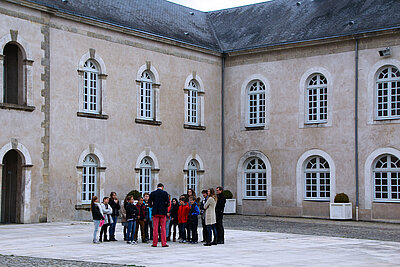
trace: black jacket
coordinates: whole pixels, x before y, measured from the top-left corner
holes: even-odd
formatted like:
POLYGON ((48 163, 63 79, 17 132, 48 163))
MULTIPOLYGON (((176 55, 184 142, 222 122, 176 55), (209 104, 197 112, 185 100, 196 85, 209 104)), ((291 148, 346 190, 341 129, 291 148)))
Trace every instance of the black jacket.
POLYGON ((135 204, 127 202, 124 207, 125 207, 126 213, 126 217, 127 221, 130 220, 136 220, 136 219, 138 215, 138 210, 135 204))
POLYGON ((221 212, 223 213, 225 206, 226 200, 223 194, 223 193, 219 194, 217 196, 218 199, 217 202, 215 209, 216 213, 221 213, 221 212))
POLYGON ((169 204, 169 199, 168 194, 167 192, 160 189, 157 189, 150 194, 149 202, 149 206, 152 207, 152 216, 157 215, 167 215, 168 208, 169 204))
POLYGON ((111 207, 113 211, 112 214, 112 216, 119 216, 119 213, 120 207, 119 200, 118 203, 115 203, 113 199, 110 198, 109 204, 111 207))
POLYGON ((173 203, 171 208, 170 215, 172 219, 173 217, 173 222, 174 222, 178 223, 178 214, 179 204, 173 205, 173 203))
POLYGON ((92 207, 92 214, 93 220, 102 220, 105 218, 102 215, 100 211, 100 207, 98 205, 94 204, 92 207))

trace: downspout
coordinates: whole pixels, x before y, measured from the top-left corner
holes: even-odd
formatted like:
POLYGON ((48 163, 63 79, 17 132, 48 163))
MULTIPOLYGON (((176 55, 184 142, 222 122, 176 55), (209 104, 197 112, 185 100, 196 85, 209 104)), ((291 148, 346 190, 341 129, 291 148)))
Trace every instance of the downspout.
POLYGON ((226 54, 222 54, 221 69, 221 77, 222 75, 221 82, 221 132, 221 186, 224 187, 224 183, 225 179, 224 174, 225 176, 224 168, 225 170, 225 125, 224 120, 225 122, 224 113, 224 90, 225 70, 225 60, 226 54))
POLYGON ((358 153, 358 74, 359 52, 358 50, 359 40, 355 38, 355 119, 354 117, 355 123, 355 168, 356 190, 356 221, 360 220, 359 219, 359 175, 358 160, 359 162, 358 153))

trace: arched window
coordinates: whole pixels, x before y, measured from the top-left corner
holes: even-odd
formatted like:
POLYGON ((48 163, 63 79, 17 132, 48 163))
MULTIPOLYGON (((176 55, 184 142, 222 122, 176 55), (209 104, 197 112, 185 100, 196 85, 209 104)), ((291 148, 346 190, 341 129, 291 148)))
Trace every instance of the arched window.
POLYGON ((387 119, 400 118, 400 72, 396 67, 392 66, 386 66, 381 70, 377 76, 376 85, 376 119, 387 119))
POLYGON ((187 189, 193 189, 193 190, 197 195, 198 183, 198 163, 195 161, 197 160, 191 160, 188 165, 187 185, 187 189))
POLYGON ((141 76, 140 83, 140 117, 143 119, 153 119, 153 110, 154 102, 153 104, 154 99, 153 94, 153 79, 151 73, 147 71, 144 71, 141 76))
POLYGON ((187 90, 188 90, 187 97, 187 123, 190 125, 198 125, 198 85, 196 81, 192 79, 189 83, 187 90))
POLYGON ((376 162, 373 170, 374 182, 374 200, 381 201, 400 201, 400 160, 396 156, 390 155, 384 155, 379 158, 376 162))
POLYGON ((245 165, 244 175, 245 185, 245 197, 250 198, 267 198, 267 178, 266 174, 267 172, 265 163, 261 159, 257 158, 251 158, 245 165))
POLYGON ((248 89, 248 99, 247 103, 248 107, 248 126, 265 126, 266 109, 265 86, 263 82, 256 80, 258 81, 253 81, 250 85, 248 89))
POLYGON ((3 53, 4 53, 3 78, 4 93, 3 98, 4 103, 7 103, 21 105, 26 105, 25 97, 25 93, 23 89, 24 86, 23 81, 23 54, 21 50, 17 44, 7 43, 4 48, 3 53))
POLYGON ((304 168, 305 190, 305 199, 318 200, 330 200, 330 169, 329 164, 323 157, 315 156, 310 158, 305 164, 304 168))
POLYGON ((100 88, 98 78, 99 70, 94 60, 89 60, 85 62, 83 68, 84 74, 83 99, 83 111, 90 113, 100 113, 100 88))
POLYGON ((323 123, 327 122, 328 116, 327 80, 324 75, 320 74, 314 74, 309 78, 306 91, 306 122, 311 123, 323 123))
POLYGON ((87 155, 84 160, 83 162, 82 181, 82 203, 90 203, 93 196, 97 194, 97 171, 98 163, 96 158, 92 155, 87 155))
POLYGON ((142 195, 145 193, 150 193, 152 189, 152 160, 148 157, 146 157, 141 160, 140 167, 140 173, 139 190, 142 195))

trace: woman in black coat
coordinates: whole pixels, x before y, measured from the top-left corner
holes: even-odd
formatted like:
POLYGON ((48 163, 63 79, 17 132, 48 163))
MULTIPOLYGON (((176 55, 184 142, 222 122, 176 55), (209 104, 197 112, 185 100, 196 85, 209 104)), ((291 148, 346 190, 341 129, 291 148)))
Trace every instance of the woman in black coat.
POLYGON ((171 234, 171 230, 173 225, 174 234, 173 235, 173 242, 176 242, 176 227, 178 224, 178 215, 179 203, 177 199, 173 197, 172 202, 172 206, 170 212, 171 221, 169 227, 169 235, 167 240, 170 240, 171 234))
POLYGON ((99 229, 100 221, 104 219, 104 216, 102 212, 102 209, 99 203, 97 196, 93 196, 91 202, 91 208, 94 224, 93 243, 98 244, 99 242, 97 238, 97 234, 99 229))

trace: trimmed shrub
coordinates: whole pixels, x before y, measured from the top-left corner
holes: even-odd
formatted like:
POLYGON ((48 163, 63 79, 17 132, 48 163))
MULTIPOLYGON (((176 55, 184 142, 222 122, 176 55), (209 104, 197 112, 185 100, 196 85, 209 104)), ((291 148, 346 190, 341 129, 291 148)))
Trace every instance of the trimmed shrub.
POLYGON ((233 197, 233 195, 231 191, 229 190, 225 190, 224 189, 223 194, 226 199, 232 199, 233 197))
POLYGON ((134 200, 138 200, 141 196, 141 193, 140 192, 136 190, 134 190, 130 191, 127 195, 128 196, 133 196, 134 200))
POLYGON ((349 203, 349 197, 344 193, 340 193, 336 195, 334 199, 334 203, 349 203))

